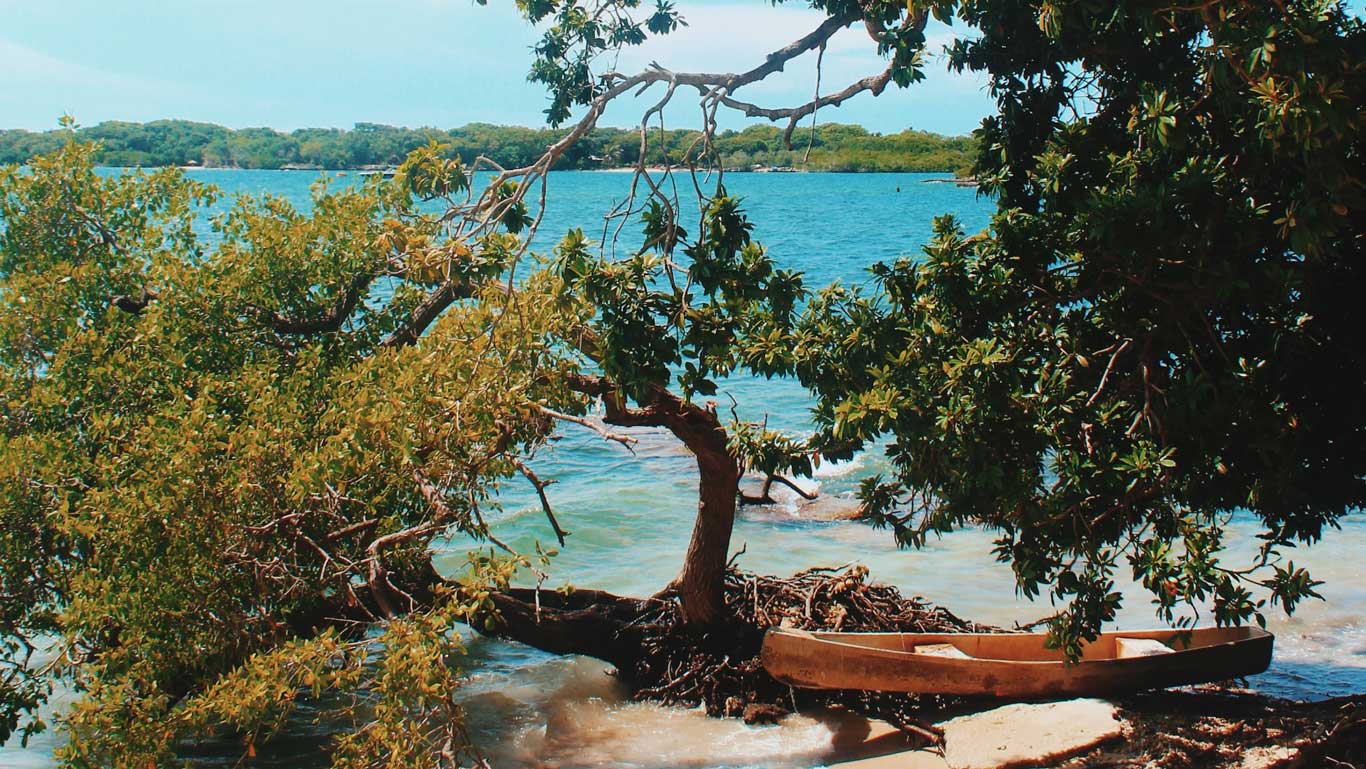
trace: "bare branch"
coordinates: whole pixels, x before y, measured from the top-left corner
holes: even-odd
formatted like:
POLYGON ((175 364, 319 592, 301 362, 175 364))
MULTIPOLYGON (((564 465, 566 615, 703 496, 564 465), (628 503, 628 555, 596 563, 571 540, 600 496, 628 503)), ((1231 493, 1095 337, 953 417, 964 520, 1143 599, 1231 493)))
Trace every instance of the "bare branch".
POLYGON ((1101 394, 1104 389, 1119 356, 1129 347, 1133 340, 1127 337, 1112 354, 1107 365, 1097 388, 1087 401, 1085 405, 1091 407, 1101 394))
POLYGON ((441 491, 423 470, 414 468, 412 476, 424 498, 431 507, 434 514, 423 523, 384 535, 372 541, 367 548, 368 561, 367 582, 382 613, 388 617, 399 616, 398 598, 403 593, 389 581, 389 573, 383 564, 381 553, 385 550, 422 537, 434 534, 448 526, 457 516, 447 503, 441 491))
POLYGON ((372 528, 378 524, 378 520, 373 518, 369 518, 360 521, 337 530, 330 532, 324 536, 323 541, 330 543, 339 540, 356 533, 372 528))
POLYGON ((513 464, 521 473, 535 488, 543 510, 560 544, 563 548, 568 533, 562 529, 556 517, 545 490, 553 481, 544 481, 528 466, 521 459, 513 458, 513 464))
MULTIPOLYGON (((823 42, 818 50, 814 94, 814 100, 819 103, 823 58, 827 47, 823 42)), ((817 132, 817 112, 819 105, 812 111, 812 119, 808 142, 803 158, 803 164, 809 162, 810 154, 813 147, 817 132)))
POLYGON ((680 76, 680 83, 687 85, 719 85, 732 92, 743 86, 763 80, 771 75, 782 71, 788 61, 823 45, 840 30, 848 26, 859 18, 853 14, 841 14, 829 17, 810 33, 780 49, 767 55, 763 64, 739 75, 711 75, 701 74, 680 76))
POLYGON ((776 500, 771 495, 772 486, 776 482, 783 484, 799 495, 800 497, 809 501, 813 501, 819 497, 819 493, 805 491, 787 478, 777 474, 770 473, 766 475, 765 480, 758 495, 751 495, 740 492, 739 497, 742 504, 750 505, 765 504, 775 504, 776 500))
POLYGON ((809 501, 817 499, 820 494, 817 493, 805 491, 789 479, 783 476, 775 474, 769 474, 766 486, 766 491, 769 484, 776 481, 786 486, 803 498, 809 501))
MULTIPOLYGON (((551 145, 535 163, 521 168, 501 170, 474 201, 451 208, 443 218, 447 221, 458 221, 457 228, 467 237, 488 231, 505 211, 523 200, 530 185, 544 178, 566 151, 593 128, 610 102, 635 89, 645 90, 655 83, 667 82, 671 91, 679 85, 697 87, 714 104, 729 104, 727 95, 746 85, 761 81, 774 73, 783 71, 787 62, 809 51, 821 48, 836 33, 858 19, 858 14, 840 14, 827 18, 813 31, 765 57, 764 63, 743 73, 675 73, 653 63, 642 72, 629 76, 614 72, 605 73, 600 80, 608 86, 588 104, 586 113, 563 138, 551 145), (500 196, 499 190, 504 183, 516 179, 521 180, 513 195, 500 196)), ((819 100, 821 106, 838 104, 850 95, 835 94, 819 100)), ((663 107, 657 106, 646 113, 644 122, 648 123, 650 114, 663 107)), ((881 91, 885 81, 881 85, 859 89, 881 91)), ((709 121, 708 132, 714 131, 713 121, 709 121)), ((809 110, 796 115, 799 121, 809 110)), ((638 166, 637 174, 645 173, 643 167, 638 166)), ((670 100, 667 93, 660 105, 670 100)))
POLYGON ((559 412, 544 406, 539 406, 541 413, 547 416, 558 420, 570 422, 580 425, 597 433, 606 440, 619 443, 634 453, 633 445, 639 442, 634 437, 617 434, 609 431, 602 425, 589 419, 559 412))
POLYGON ((748 117, 763 117, 772 121, 787 120, 788 125, 784 133, 784 142, 786 147, 791 148, 791 136, 801 119, 814 113, 817 109, 828 106, 837 106, 852 97, 866 91, 878 97, 890 82, 894 65, 889 65, 882 73, 864 78, 851 84, 839 92, 820 97, 800 106, 788 108, 766 108, 726 96, 721 98, 721 103, 730 108, 738 110, 748 117))

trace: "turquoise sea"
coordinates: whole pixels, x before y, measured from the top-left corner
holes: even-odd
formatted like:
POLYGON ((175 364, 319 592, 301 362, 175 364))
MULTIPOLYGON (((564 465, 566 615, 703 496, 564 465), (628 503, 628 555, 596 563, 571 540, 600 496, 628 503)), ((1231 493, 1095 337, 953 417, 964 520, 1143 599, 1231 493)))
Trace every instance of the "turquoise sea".
MULTIPOLYGON (((687 711, 624 702, 600 662, 547 655, 519 645, 470 637, 468 704, 475 736, 498 766, 611 767, 815 766, 829 760, 830 725, 794 717, 778 726, 752 727, 687 711)), ((663 586, 678 570, 696 506, 696 469, 690 457, 667 433, 643 430, 634 455, 573 425, 534 462, 540 476, 558 481, 549 491, 561 522, 573 534, 551 567, 552 576, 576 585, 642 595, 663 586)), ((919 252, 936 215, 952 212, 970 232, 984 227, 994 206, 971 190, 927 181, 937 174, 767 174, 727 174, 728 189, 744 197, 758 238, 782 266, 805 271, 809 285, 865 282, 869 264, 919 252)), ((733 539, 741 568, 783 575, 814 565, 866 564, 875 578, 947 606, 961 616, 998 624, 1032 621, 1053 611, 1046 602, 1032 603, 1016 597, 1008 568, 992 560, 990 533, 968 530, 946 536, 918 552, 897 551, 889 535, 857 522, 821 522, 794 502, 743 510, 733 539)), ((1292 620, 1273 614, 1269 628, 1278 635, 1272 670, 1249 680, 1254 689, 1295 698, 1323 698, 1366 691, 1366 587, 1362 564, 1366 517, 1358 513, 1320 545, 1292 555, 1327 583, 1320 589, 1327 601, 1305 603, 1292 620)), ((544 250, 569 227, 582 227, 591 238, 602 232, 602 215, 628 191, 629 175, 609 172, 557 172, 550 175, 549 206, 536 246, 544 250)), ((728 382, 718 402, 735 398, 740 413, 798 433, 806 429, 808 396, 793 382, 746 380, 728 382)), ((277 194, 305 207, 313 172, 190 171, 190 175, 227 191, 277 194)), ((554 541, 530 489, 514 484, 506 490, 495 532, 516 547, 554 541)), ((321 766, 328 727, 300 721, 262 752, 261 766, 321 766)), ((861 477, 878 471, 880 460, 875 450, 842 464, 824 464, 807 485, 822 492, 824 505, 845 504, 861 477)), ((58 735, 48 734, 26 749, 0 748, 0 767, 49 767, 58 735)), ((1116 626, 1129 629, 1157 624, 1147 597, 1131 584, 1121 584, 1127 600, 1116 626)), ((1234 516, 1231 558, 1254 550, 1252 523, 1234 516)), ((207 764, 233 765, 231 745, 207 745, 195 753, 207 764)), ((471 543, 459 539, 446 544, 440 565, 456 571, 471 543)), ((354 182, 354 173, 333 183, 354 182)))

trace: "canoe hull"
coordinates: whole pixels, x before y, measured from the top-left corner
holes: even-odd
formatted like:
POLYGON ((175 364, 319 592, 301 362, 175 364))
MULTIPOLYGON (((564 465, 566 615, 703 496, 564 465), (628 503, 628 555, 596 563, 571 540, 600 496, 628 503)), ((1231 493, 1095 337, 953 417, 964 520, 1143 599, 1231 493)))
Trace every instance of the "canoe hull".
POLYGON ((1270 665, 1274 636, 1256 628, 1210 628, 1179 633, 1171 630, 1108 633, 1085 647, 1081 661, 1066 664, 1058 653, 1043 648, 1043 634, 879 634, 815 633, 775 628, 766 633, 761 660, 770 675, 795 687, 988 696, 1017 699, 1105 695, 1230 679, 1262 672, 1270 665), (1156 639, 1170 646, 1174 651, 1161 655, 1120 658, 1113 657, 1116 637, 1156 639), (914 647, 948 643, 962 650, 969 658, 957 658, 915 653, 914 647))

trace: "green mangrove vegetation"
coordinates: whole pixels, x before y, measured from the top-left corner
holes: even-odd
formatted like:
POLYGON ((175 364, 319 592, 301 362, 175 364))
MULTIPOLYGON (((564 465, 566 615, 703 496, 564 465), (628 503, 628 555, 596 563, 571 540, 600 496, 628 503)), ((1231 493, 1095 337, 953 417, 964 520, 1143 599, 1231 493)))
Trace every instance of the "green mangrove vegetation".
MULTIPOLYGON (((181 120, 162 120, 146 123, 110 121, 76 130, 80 140, 99 143, 94 157, 97 165, 144 168, 178 166, 257 169, 305 168, 314 169, 351 169, 399 165, 408 153, 434 140, 446 146, 446 153, 469 160, 485 154, 507 168, 533 164, 550 145, 566 136, 568 130, 473 123, 456 129, 405 128, 367 123, 357 124, 353 129, 307 128, 286 133, 267 128, 232 129, 217 125, 181 120)), ((719 132, 713 140, 727 169, 744 169, 756 166, 844 172, 958 172, 970 166, 978 145, 972 137, 949 137, 910 129, 894 134, 875 134, 857 125, 829 124, 794 132, 791 149, 785 145, 782 129, 767 124, 719 132)), ((590 169, 634 166, 639 158, 640 141, 637 129, 601 128, 591 130, 558 158, 557 169, 590 169)), ((34 132, 14 129, 0 131, 0 164, 25 163, 37 155, 53 152, 67 140, 63 131, 34 132)), ((699 135, 696 131, 679 129, 653 135, 649 163, 681 162, 687 149, 699 135)))

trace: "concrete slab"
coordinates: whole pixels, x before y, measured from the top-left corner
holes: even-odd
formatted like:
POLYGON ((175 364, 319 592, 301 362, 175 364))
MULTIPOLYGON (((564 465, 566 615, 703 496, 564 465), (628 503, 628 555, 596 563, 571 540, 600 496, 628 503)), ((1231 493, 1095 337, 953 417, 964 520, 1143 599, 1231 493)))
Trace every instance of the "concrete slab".
POLYGON ((939 725, 945 730, 945 760, 950 769, 1008 769, 1012 767, 1045 765, 1080 754, 1121 735, 1121 726, 1114 704, 1098 699, 1076 699, 1053 703, 1015 704, 952 719, 939 725))

